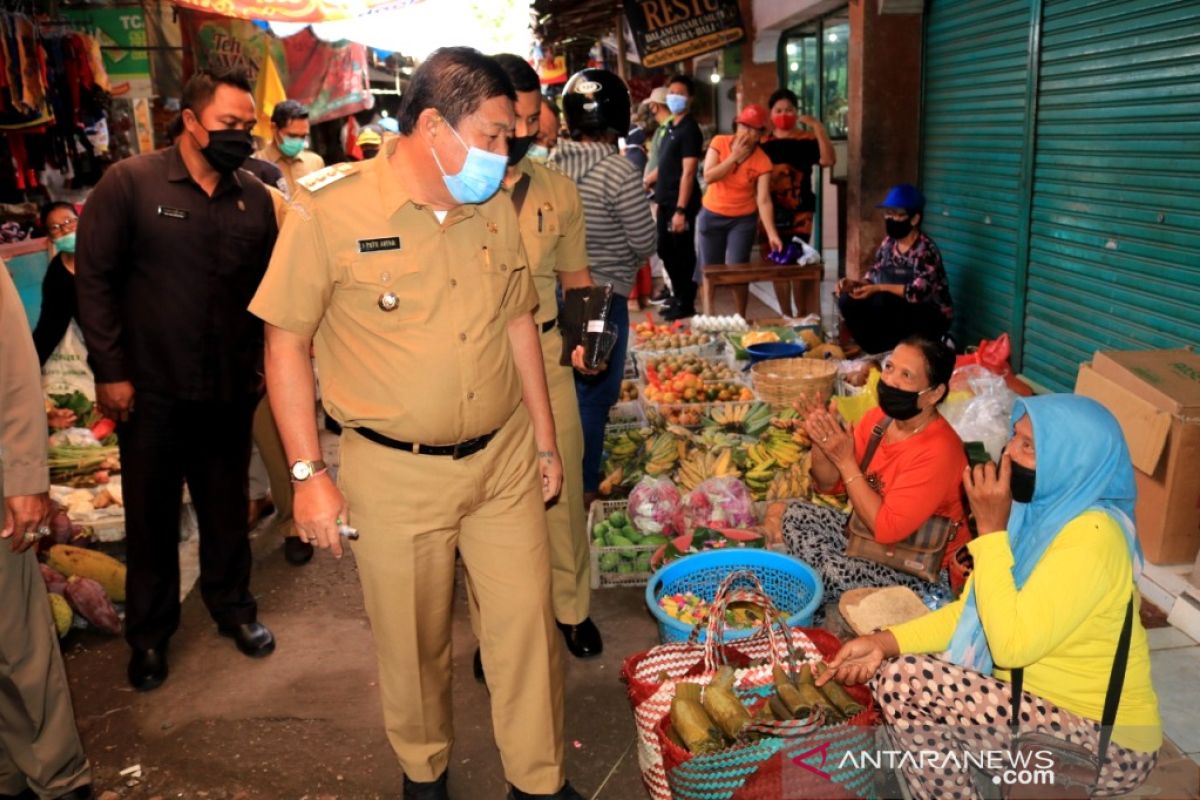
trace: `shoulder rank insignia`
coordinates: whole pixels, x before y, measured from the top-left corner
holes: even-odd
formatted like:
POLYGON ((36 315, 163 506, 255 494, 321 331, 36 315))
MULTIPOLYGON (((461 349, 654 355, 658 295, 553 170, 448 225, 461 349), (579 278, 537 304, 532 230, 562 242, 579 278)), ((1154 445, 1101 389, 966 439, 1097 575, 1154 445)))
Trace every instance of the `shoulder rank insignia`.
POLYGON ((327 186, 351 174, 354 170, 354 165, 347 163, 334 164, 298 179, 297 183, 309 191, 314 193, 327 186))

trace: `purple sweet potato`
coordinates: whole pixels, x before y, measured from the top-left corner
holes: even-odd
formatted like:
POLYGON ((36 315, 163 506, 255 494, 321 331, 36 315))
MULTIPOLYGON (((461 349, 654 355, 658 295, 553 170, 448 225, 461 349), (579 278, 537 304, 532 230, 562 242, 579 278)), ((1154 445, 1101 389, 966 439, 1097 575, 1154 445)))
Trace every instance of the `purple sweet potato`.
POLYGON ((48 591, 56 594, 63 595, 67 584, 67 578, 63 575, 45 564, 39 563, 40 570, 48 591))
POLYGON ((65 592, 66 598, 74 610, 82 616, 93 626, 103 631, 113 634, 120 634, 122 630, 122 623, 109 597, 100 584, 95 580, 73 576, 68 580, 65 592))

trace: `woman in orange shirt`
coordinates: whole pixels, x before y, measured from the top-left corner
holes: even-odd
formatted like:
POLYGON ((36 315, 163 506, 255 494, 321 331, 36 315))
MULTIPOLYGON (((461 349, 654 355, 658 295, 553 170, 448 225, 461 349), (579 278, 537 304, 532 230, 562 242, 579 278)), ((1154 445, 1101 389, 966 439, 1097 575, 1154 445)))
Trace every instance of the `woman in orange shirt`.
MULTIPOLYGON (((947 560, 968 537, 961 491, 962 476, 968 462, 961 439, 936 408, 946 397, 955 359, 955 353, 941 343, 913 336, 897 346, 884 365, 878 390, 881 403, 851 429, 827 409, 817 407, 808 412, 805 427, 813 443, 811 472, 815 491, 824 494, 846 494, 855 510, 881 543, 899 542, 913 535, 931 516, 944 516, 960 524, 946 551, 947 560), (887 416, 891 420, 866 471, 859 469, 874 427, 887 416)), ((826 601, 836 602, 844 592, 852 588, 904 585, 921 594, 935 587, 923 580, 875 562, 847 556, 847 515, 833 508, 805 503, 794 503, 785 513, 783 521, 784 538, 790 553, 814 567, 822 576, 826 601)), ((940 584, 948 584, 945 562, 940 584)))
MULTIPOLYGON (((698 283, 702 281, 704 267, 711 264, 739 264, 748 262, 760 219, 772 252, 783 248, 776 229, 770 190, 772 161, 758 145, 766 131, 767 112, 760 104, 749 104, 736 117, 736 134, 714 136, 705 157, 703 177, 707 187, 697 221, 700 249, 700 261, 696 278, 698 283)), ((748 296, 747 286, 734 287, 738 310, 744 317, 748 296)))

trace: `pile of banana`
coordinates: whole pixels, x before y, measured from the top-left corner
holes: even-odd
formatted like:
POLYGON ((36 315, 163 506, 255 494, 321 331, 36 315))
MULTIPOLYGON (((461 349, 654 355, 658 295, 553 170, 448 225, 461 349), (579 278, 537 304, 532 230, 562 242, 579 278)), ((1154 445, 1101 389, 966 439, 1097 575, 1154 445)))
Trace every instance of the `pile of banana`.
POLYGON ((864 707, 848 694, 842 686, 831 680, 822 687, 816 687, 813 670, 805 663, 795 681, 779 667, 774 670, 774 690, 767 701, 753 713, 745 707, 733 689, 735 674, 732 666, 721 667, 707 688, 695 683, 680 682, 676 686, 670 712, 671 726, 668 733, 676 743, 696 755, 716 753, 736 744, 759 738, 756 734, 747 735, 746 727, 754 723, 811 719, 815 717, 825 724, 833 724, 845 721, 864 711, 864 707))
MULTIPOLYGON (((777 476, 785 473, 790 475, 794 467, 805 459, 806 452, 792 439, 790 434, 777 428, 771 428, 769 432, 763 435, 762 440, 746 448, 746 459, 744 480, 754 500, 768 499, 777 476)), ((800 497, 804 495, 796 494, 788 497, 800 497)))
POLYGON ((645 440, 645 450, 644 473, 653 477, 669 476, 683 456, 687 448, 687 442, 678 436, 670 430, 663 430, 645 440))
POLYGON ((715 428, 726 431, 751 436, 758 436, 770 425, 772 418, 772 409, 768 404, 758 401, 750 403, 722 403, 713 405, 701 424, 706 428, 715 428))
POLYGON ((784 499, 808 498, 811 490, 810 467, 810 458, 811 450, 807 455, 799 462, 776 472, 766 490, 764 499, 768 501, 784 499))
POLYGON ((734 450, 727 448, 708 449, 694 446, 688 450, 685 457, 679 460, 675 482, 682 494, 693 491, 700 483, 709 478, 730 476, 741 477, 741 473, 734 459, 734 450))

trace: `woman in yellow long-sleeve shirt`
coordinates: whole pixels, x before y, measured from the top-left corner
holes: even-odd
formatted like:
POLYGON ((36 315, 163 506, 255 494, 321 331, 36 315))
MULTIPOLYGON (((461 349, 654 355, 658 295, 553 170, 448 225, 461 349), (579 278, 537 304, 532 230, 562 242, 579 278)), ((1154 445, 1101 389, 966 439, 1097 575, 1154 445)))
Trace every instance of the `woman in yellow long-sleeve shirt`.
POLYGON ((1132 608, 1130 647, 1116 718, 1094 795, 1123 795, 1142 783, 1155 765, 1162 735, 1145 631, 1138 618, 1135 577, 1143 564, 1132 521, 1135 492, 1131 461, 1121 430, 1110 413, 1092 400, 1067 394, 1019 400, 1013 412, 1013 435, 999 467, 985 464, 963 475, 980 536, 968 545, 974 559, 974 572, 959 600, 916 620, 846 643, 822 678, 857 683, 870 681, 895 740, 908 752, 935 750, 958 757, 902 760, 901 768, 915 798, 977 798, 964 753, 1010 750, 1012 701, 1011 670, 1022 668, 1025 677, 1018 731, 1051 735, 1097 752, 1101 742, 1100 723, 1118 642, 1128 611, 1132 608))

